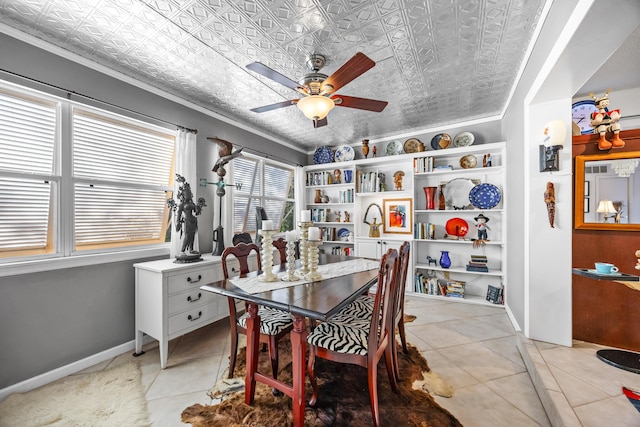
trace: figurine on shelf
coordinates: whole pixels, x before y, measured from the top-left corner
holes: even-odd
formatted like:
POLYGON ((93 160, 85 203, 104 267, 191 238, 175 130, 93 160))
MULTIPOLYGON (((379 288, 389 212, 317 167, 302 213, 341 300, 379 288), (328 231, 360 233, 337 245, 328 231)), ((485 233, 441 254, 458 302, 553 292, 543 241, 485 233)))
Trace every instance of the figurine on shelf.
POLYGON ((336 169, 333 171, 334 175, 333 183, 336 184, 340 184, 341 182, 341 171, 340 169, 336 169))
POLYGON ((344 222, 346 223, 351 222, 350 215, 351 214, 347 211, 344 211, 344 218, 345 216, 344 222))
POLYGON ((341 213, 342 212, 338 211, 335 213, 336 217, 334 221, 337 222, 341 222, 341 213))
POLYGON ((385 183, 386 175, 383 173, 378 173, 379 183, 379 187, 378 191, 381 192, 387 191, 386 190, 386 181, 385 183))
POLYGON ((598 110, 597 112, 592 112, 590 122, 595 132, 600 135, 598 142, 598 149, 603 150, 607 150, 611 148, 620 148, 625 146, 624 141, 620 138, 619 134, 621 127, 618 121, 621 116, 619 109, 607 111, 609 100, 608 95, 611 89, 608 89, 604 95, 596 98, 592 92, 590 96, 594 99, 595 105, 598 110), (607 132, 613 132, 613 137, 610 142, 605 137, 607 132))
POLYGON ((476 227, 478 231, 478 240, 484 240, 484 241, 488 240, 487 230, 491 230, 487 223, 490 219, 488 218, 481 213, 476 217, 474 219, 476 222, 476 227))
POLYGON ((364 139, 362 142, 362 153, 365 159, 368 157, 369 151, 369 147, 368 145, 369 141, 368 139, 364 139))
POLYGON ((393 174, 394 179, 394 186, 396 191, 402 191, 403 189, 403 179, 404 175, 405 175, 403 171, 398 171, 393 174))
POLYGON ((377 147, 375 146, 373 146, 372 153, 373 151, 373 156, 371 157, 375 157, 373 158, 377 157, 377 147))
POLYGON ((426 257, 429 267, 432 264, 437 267, 437 260, 431 257, 432 256, 428 256, 426 257))

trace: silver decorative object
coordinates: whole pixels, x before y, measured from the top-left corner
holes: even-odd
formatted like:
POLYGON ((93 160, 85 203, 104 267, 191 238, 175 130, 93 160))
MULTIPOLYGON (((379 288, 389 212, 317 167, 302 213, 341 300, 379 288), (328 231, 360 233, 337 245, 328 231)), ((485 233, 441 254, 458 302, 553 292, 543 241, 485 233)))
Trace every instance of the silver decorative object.
POLYGON ((319 256, 319 251, 318 246, 323 242, 320 240, 307 240, 308 250, 308 266, 309 272, 305 276, 305 278, 311 281, 317 281, 322 279, 322 274, 318 272, 319 256))
POLYGON ((313 222, 299 222, 298 225, 300 228, 300 257, 301 263, 300 274, 306 275, 309 271, 309 260, 308 231, 309 227, 313 226, 313 222))
POLYGON ((295 271, 295 241, 291 240, 287 241, 286 248, 286 273, 279 280, 287 282, 292 282, 300 280, 301 278, 295 271))
POLYGON ((264 282, 273 282, 278 280, 278 277, 273 272, 273 252, 274 248, 273 243, 273 237, 276 232, 275 230, 258 230, 258 232, 262 237, 262 244, 261 257, 263 273, 262 275, 258 276, 258 280, 264 282))

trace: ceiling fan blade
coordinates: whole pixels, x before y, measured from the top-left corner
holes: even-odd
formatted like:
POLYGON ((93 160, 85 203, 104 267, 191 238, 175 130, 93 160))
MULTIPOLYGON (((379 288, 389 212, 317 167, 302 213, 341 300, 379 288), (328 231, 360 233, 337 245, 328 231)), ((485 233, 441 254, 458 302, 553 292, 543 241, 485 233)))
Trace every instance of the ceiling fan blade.
POLYGON ((340 95, 336 95, 331 97, 334 101, 336 106, 340 106, 365 110, 377 112, 381 112, 388 105, 388 101, 383 101, 364 98, 355 97, 340 95))
POLYGON ((375 66, 375 62, 360 51, 349 60, 323 82, 322 87, 324 91, 326 85, 330 85, 334 88, 329 93, 337 91, 359 76, 375 66))
POLYGON ((294 100, 289 100, 273 104, 263 106, 254 108, 249 111, 260 113, 265 112, 280 108, 286 107, 291 105, 295 105, 297 103, 298 99, 292 99, 294 100))
POLYGON ((325 126, 329 123, 328 122, 326 116, 325 118, 319 120, 315 120, 313 121, 314 125, 314 128, 325 126))
POLYGON ((306 91, 301 85, 276 71, 259 62, 254 62, 245 66, 251 70, 287 87, 299 91, 301 90, 306 93, 306 91))

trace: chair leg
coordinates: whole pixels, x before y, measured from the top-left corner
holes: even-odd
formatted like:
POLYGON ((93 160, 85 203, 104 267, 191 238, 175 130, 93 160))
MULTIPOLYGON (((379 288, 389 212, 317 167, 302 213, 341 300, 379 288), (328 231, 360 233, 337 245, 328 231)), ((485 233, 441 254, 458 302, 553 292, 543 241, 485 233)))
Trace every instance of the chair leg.
MULTIPOLYGON (((387 369, 388 376, 392 390, 395 392, 397 391, 397 383, 399 375, 399 371, 397 367, 397 355, 394 343, 390 341, 386 348, 384 353, 386 369, 387 369)), ((391 337, 394 341, 395 341, 395 337, 391 337)))
POLYGON ((389 347, 391 349, 392 357, 392 362, 394 377, 396 382, 400 382, 399 362, 397 346, 397 342, 394 335, 391 340, 389 347))
POLYGON ((277 379, 278 367, 278 344, 275 336, 271 335, 269 338, 269 342, 268 347, 270 359, 271 359, 272 375, 274 379, 277 379))
POLYGON ((309 406, 313 406, 317 403, 317 398, 318 386, 315 375, 315 348, 309 344, 309 350, 308 361, 307 372, 312 389, 312 395, 309 401, 309 406))
POLYGON ((231 333, 230 331, 231 338, 229 364, 229 372, 228 377, 229 379, 233 378, 236 361, 238 342, 238 335, 237 331, 232 328, 231 333))
POLYGON ((368 384, 373 423, 376 427, 380 425, 379 412, 378 400, 377 377, 377 365, 373 365, 368 367, 368 384))
POLYGON ((399 322, 398 323, 399 334, 400 334, 403 350, 404 353, 406 354, 410 353, 408 351, 406 338, 404 320, 404 313, 402 313, 402 317, 401 317, 399 322))

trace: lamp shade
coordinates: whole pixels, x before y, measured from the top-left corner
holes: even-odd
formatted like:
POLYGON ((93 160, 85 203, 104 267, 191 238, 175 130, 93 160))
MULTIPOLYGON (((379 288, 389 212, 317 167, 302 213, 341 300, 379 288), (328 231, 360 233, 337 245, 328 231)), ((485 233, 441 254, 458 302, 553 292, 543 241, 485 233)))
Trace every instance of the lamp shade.
POLYGON ((566 135, 566 127, 565 123, 561 120, 554 120, 549 122, 545 125, 544 134, 544 145, 549 146, 557 145, 561 145, 564 143, 566 135))
POLYGON ((608 200, 601 200, 597 208, 596 212, 598 213, 602 213, 606 214, 610 213, 614 213, 617 211, 616 210, 613 205, 612 201, 608 200))
POLYGON ((325 96, 317 95, 311 95, 300 99, 297 103, 298 108, 300 109, 307 118, 314 120, 319 120, 324 119, 333 108, 334 108, 335 104, 333 100, 325 96))

